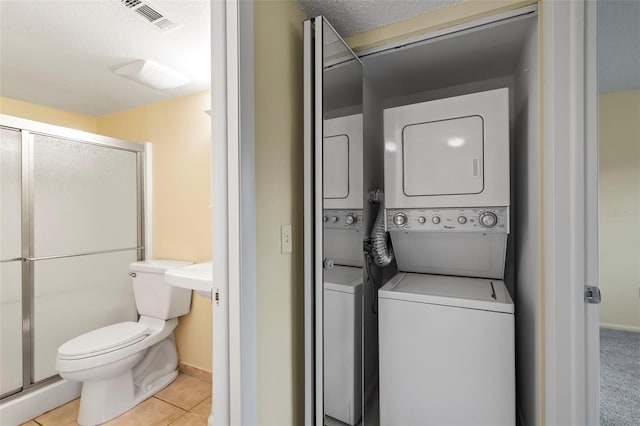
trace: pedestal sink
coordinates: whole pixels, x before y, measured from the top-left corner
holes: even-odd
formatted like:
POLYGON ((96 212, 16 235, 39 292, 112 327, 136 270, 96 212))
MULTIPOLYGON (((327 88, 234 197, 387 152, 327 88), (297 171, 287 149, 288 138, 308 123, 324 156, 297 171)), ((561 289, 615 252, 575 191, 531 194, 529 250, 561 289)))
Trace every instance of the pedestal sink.
POLYGON ((212 296, 213 280, 213 266, 211 261, 167 270, 164 275, 165 281, 169 284, 178 287, 192 289, 197 293, 211 300, 212 296))

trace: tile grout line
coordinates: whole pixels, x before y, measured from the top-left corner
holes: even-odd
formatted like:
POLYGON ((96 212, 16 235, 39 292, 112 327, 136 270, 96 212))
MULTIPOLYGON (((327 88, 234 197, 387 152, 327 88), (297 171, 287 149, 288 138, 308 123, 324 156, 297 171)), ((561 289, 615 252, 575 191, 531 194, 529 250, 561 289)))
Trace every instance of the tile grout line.
MULTIPOLYGON (((210 397, 206 397, 196 403, 192 408, 188 409, 186 409, 175 404, 169 401, 164 400, 154 395, 152 398, 154 398, 160 401, 168 404, 172 406, 180 409, 186 412, 192 412, 193 409, 200 404, 210 397)), ((192 414, 194 414, 203 417, 195 413, 192 414)))
POLYGON ((186 411, 183 413, 175 419, 171 421, 171 422, 166 425, 169 426, 173 424, 181 418, 185 416, 188 412, 189 411, 186 411))

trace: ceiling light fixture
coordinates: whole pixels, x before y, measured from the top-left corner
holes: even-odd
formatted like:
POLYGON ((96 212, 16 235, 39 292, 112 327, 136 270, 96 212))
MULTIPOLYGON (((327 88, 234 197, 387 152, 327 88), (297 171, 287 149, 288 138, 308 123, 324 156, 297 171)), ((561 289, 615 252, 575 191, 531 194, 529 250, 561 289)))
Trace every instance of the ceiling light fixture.
POLYGON ((178 87, 190 82, 187 77, 169 68, 151 61, 141 59, 124 65, 114 70, 115 73, 132 80, 158 90, 164 90, 178 87))

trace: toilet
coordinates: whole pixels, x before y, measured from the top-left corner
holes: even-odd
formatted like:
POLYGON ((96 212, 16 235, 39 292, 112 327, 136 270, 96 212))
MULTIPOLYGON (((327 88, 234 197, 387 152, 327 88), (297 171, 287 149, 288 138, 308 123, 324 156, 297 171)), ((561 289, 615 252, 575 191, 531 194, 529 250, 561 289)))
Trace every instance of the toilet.
POLYGON ((191 290, 171 286, 164 282, 164 273, 167 269, 185 266, 192 263, 169 260, 149 260, 129 264, 137 310, 140 316, 138 322, 126 321, 100 328, 73 338, 59 347, 56 359, 56 368, 60 376, 67 380, 82 383, 80 406, 77 422, 81 425, 96 425, 107 421, 122 414, 167 386, 178 376, 177 365, 178 361, 176 348, 172 333, 178 322, 177 317, 187 314, 190 310, 191 290))

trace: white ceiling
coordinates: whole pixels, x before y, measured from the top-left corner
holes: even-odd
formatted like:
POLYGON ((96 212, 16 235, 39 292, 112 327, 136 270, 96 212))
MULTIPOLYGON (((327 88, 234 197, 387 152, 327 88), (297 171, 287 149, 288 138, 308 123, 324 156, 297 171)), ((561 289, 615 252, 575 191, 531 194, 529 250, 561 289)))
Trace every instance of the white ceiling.
POLYGON ((144 1, 173 21, 184 26, 164 33, 141 16, 124 6, 120 0, 0 0, 0 95, 16 99, 84 114, 99 116, 208 89, 210 85, 210 2, 206 0, 152 0, 144 1), (149 88, 114 74, 112 70, 135 59, 148 59, 173 69, 187 76, 191 82, 178 88, 161 91, 149 88))
POLYGON ((298 0, 309 17, 323 15, 332 25, 341 36, 345 37, 406 19, 418 15, 458 3, 465 0, 298 0))

